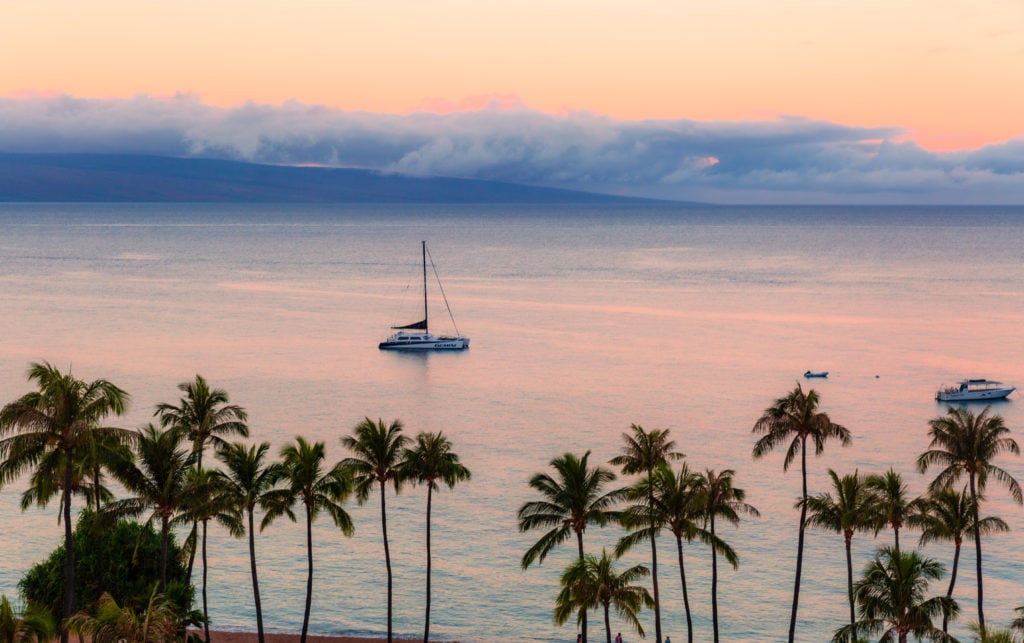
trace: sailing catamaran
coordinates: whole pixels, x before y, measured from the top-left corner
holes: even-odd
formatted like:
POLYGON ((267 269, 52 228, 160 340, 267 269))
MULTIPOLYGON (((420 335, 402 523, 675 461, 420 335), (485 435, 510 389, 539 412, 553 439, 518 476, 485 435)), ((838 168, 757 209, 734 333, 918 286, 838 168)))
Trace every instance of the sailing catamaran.
MULTIPOLYGON (((469 338, 459 335, 457 327, 455 336, 436 336, 428 332, 427 273, 427 252, 425 241, 422 241, 423 271, 423 320, 405 325, 391 327, 395 332, 384 341, 379 343, 379 349, 414 351, 441 350, 458 350, 469 349, 469 338)), ((455 322, 442 287, 441 292, 454 327, 455 322)), ((431 266, 440 286, 440 281, 431 258, 431 266)))

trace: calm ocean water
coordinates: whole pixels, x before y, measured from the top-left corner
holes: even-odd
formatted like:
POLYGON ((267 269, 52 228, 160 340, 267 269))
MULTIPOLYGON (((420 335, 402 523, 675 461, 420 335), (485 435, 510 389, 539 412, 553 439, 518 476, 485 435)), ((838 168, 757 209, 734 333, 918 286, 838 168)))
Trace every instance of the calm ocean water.
MULTIPOLYGON (((945 410, 932 399, 938 385, 971 375, 1024 384, 1024 209, 934 208, 630 208, 0 204, 0 398, 6 402, 30 390, 24 376, 29 361, 49 360, 84 379, 109 378, 134 396, 124 427, 148 422, 155 403, 178 400, 177 384, 200 373, 250 411, 252 437, 280 446, 297 434, 326 442, 331 460, 346 456, 338 441, 363 417, 404 420, 408 432, 444 430, 473 474, 473 480, 435 498, 433 636, 468 641, 573 641, 575 628, 554 626, 551 615, 560 570, 576 555, 571 544, 554 551, 543 565, 521 572, 518 558, 539 535, 517 533, 515 509, 532 497, 525 481, 561 453, 592 450, 594 462, 613 458, 630 423, 670 429, 693 468, 731 468, 762 517, 721 532, 740 555, 740 568, 720 572, 722 640, 772 642, 786 638, 795 552, 799 471, 782 472, 782 452, 753 462, 751 426, 766 406, 801 382, 821 391, 824 409, 854 433, 853 445, 810 461, 812 491, 826 490, 827 470, 880 472, 893 465, 919 494, 929 480, 914 471, 915 458, 927 445, 927 421, 945 410), (461 331, 472 338, 472 349, 461 354, 399 355, 376 349, 390 324, 415 319, 420 239, 427 240, 461 331), (831 371, 828 380, 801 381, 807 369, 831 371)), ((380 635, 385 631, 385 575, 377 504, 350 507, 357 533, 347 540, 321 520, 315 531, 316 576, 311 631, 380 635)), ((297 631, 301 624, 305 558, 303 527, 281 521, 257 538, 266 620, 270 630, 297 631)), ((388 499, 395 578, 397 633, 422 632, 425 490, 412 488, 388 499)), ((798 640, 825 642, 846 617, 845 564, 840 536, 811 530, 807 543, 798 640)), ((1024 601, 1024 512, 993 486, 987 510, 1008 520, 1012 533, 986 539, 986 617, 1005 624, 1024 601)), ((55 507, 19 513, 17 482, 0 491, 0 592, 13 596, 21 573, 61 541, 55 507)), ((213 529, 210 545, 210 611, 216 628, 255 629, 245 543, 213 529)), ((659 555, 665 633, 684 641, 685 623, 673 541, 662 538, 659 555)), ((685 551, 698 640, 710 640, 709 555, 695 544, 685 551)), ((975 618, 972 550, 965 547, 957 590, 967 621, 975 618)), ((1019 392, 995 408, 1024 442, 1024 399, 1019 392)), ((591 553, 615 545, 619 529, 588 529, 584 543, 591 553)), ((858 570, 890 535, 854 537, 858 570)), ((1024 482, 1024 460, 1010 456, 999 463, 1024 482)), ((949 564, 952 547, 940 543, 924 550, 949 564)))

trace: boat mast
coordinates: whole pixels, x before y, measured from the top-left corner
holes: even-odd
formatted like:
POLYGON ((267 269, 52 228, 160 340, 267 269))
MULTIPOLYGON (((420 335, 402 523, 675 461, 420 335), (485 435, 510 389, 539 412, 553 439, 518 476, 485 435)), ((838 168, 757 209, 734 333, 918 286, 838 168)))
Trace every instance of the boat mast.
POLYGON ((424 316, 424 333, 429 332, 428 316, 427 295, 427 282, 426 257, 425 240, 421 241, 422 247, 423 277, 424 316))

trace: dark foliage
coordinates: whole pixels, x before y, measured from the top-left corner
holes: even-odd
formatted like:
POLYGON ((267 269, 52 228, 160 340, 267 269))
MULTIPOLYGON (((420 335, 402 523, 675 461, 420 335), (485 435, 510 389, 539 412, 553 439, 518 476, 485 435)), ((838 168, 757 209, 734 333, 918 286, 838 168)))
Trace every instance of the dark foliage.
MULTIPOLYGON (((161 538, 157 531, 134 522, 119 520, 112 524, 92 512, 83 511, 73 534, 75 570, 75 592, 80 607, 89 611, 99 599, 101 583, 95 572, 98 565, 96 529, 103 529, 103 553, 106 591, 116 598, 120 605, 139 611, 146 609, 154 585, 159 582, 161 538)), ((65 547, 61 545, 51 553, 48 559, 32 566, 19 582, 19 589, 25 602, 48 608, 55 615, 60 615, 63 597, 63 567, 65 559, 65 547)), ((180 559, 180 551, 172 536, 168 552, 168 597, 186 611, 190 608, 194 591, 186 582, 186 570, 180 559)))

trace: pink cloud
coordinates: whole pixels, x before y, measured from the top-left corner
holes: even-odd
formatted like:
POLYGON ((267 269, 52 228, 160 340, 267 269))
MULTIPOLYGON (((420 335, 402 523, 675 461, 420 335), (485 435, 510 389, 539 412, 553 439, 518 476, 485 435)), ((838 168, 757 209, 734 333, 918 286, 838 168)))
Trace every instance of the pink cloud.
POLYGON ((439 114, 449 114, 454 113, 486 110, 491 111, 505 111, 528 108, 520 96, 516 94, 505 94, 493 93, 468 96, 458 100, 452 100, 438 97, 425 99, 414 111, 429 112, 439 114))

